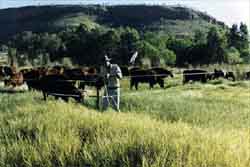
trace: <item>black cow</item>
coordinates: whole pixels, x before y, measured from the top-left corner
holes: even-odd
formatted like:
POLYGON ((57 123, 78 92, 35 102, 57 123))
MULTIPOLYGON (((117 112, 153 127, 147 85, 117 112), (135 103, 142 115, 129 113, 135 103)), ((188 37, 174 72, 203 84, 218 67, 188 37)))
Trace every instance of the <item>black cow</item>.
POLYGON ((246 72, 245 77, 247 80, 250 80, 250 71, 248 72, 246 72))
POLYGON ((152 70, 150 70, 140 69, 136 67, 137 68, 132 68, 130 71, 130 78, 131 76, 130 85, 130 89, 133 89, 134 85, 137 91, 138 89, 139 82, 140 83, 149 83, 150 88, 153 88, 154 84, 156 84, 157 83, 156 72, 152 70))
POLYGON ((214 71, 211 75, 210 73, 210 77, 208 74, 208 79, 213 79, 224 78, 230 80, 235 81, 235 77, 234 73, 230 71, 231 72, 228 72, 224 73, 223 70, 220 70, 214 69, 214 71))
POLYGON ((3 66, 2 71, 5 76, 11 76, 14 72, 14 71, 11 67, 5 66, 3 66))
POLYGON ((39 88, 40 84, 40 79, 43 75, 41 73, 38 69, 33 69, 29 71, 21 71, 23 75, 24 81, 24 83, 25 81, 27 85, 29 90, 34 89, 38 90, 40 87, 39 88))
POLYGON ((225 78, 229 80, 235 81, 236 79, 236 78, 233 72, 229 71, 231 72, 226 72, 225 78))
POLYGON ((14 72, 12 68, 7 66, 0 66, 0 78, 4 78, 9 77, 12 75, 13 75, 14 72))
POLYGON ((168 77, 172 77, 172 78, 174 77, 171 71, 167 70, 163 68, 160 68, 156 67, 151 69, 149 69, 155 72, 156 74, 156 82, 161 86, 159 87, 164 88, 164 79, 168 77))
POLYGON ((53 95, 57 100, 59 97, 66 101, 68 101, 68 98, 71 97, 80 102, 82 98, 82 93, 76 88, 72 82, 66 80, 68 79, 68 78, 62 75, 47 75, 49 76, 44 76, 40 79, 40 83, 39 88, 43 93, 44 99, 45 101, 48 96, 49 95, 53 95))
POLYGON ((183 84, 188 83, 190 81, 199 81, 203 83, 206 83, 208 78, 209 74, 207 71, 203 70, 202 70, 196 69, 198 70, 185 70, 183 73, 183 84))
POLYGON ((225 72, 224 74, 223 70, 220 70, 214 69, 214 74, 213 72, 212 76, 213 74, 212 79, 224 78, 225 76, 225 72))
POLYGON ((80 87, 78 88, 82 88, 84 91, 85 87, 86 86, 90 86, 94 87, 99 90, 104 86, 104 77, 101 76, 97 74, 85 74, 84 79, 80 84, 80 87))

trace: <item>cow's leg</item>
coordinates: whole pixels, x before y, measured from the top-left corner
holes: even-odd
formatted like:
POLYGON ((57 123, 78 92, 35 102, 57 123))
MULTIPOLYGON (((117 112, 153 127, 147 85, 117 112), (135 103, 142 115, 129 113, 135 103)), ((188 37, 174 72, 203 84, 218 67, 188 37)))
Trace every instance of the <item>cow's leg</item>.
POLYGON ((32 91, 32 87, 28 84, 27 84, 29 92, 30 91, 32 91))
POLYGON ((66 102, 68 102, 69 98, 67 97, 62 97, 62 99, 66 102))
POLYGON ((186 84, 187 81, 185 77, 183 79, 183 85, 186 84))
POLYGON ((205 77, 202 78, 202 83, 206 83, 207 82, 207 78, 205 77))
POLYGON ((134 85, 134 80, 132 78, 130 81, 130 90, 132 90, 134 85))
POLYGON ((79 84, 79 88, 83 89, 84 91, 85 89, 85 85, 84 81, 81 81, 79 84))
POLYGON ((165 89, 163 88, 165 88, 164 81, 163 79, 161 86, 161 88, 165 89))
POLYGON ((152 83, 151 81, 150 83, 149 86, 150 84, 150 89, 153 89, 154 85, 153 81, 152 83))
POLYGON ((80 97, 73 97, 73 98, 75 101, 80 102, 80 97))
POLYGON ((43 91, 43 97, 46 102, 47 97, 46 93, 43 91))
POLYGON ((139 83, 137 82, 136 81, 135 86, 136 90, 138 90, 138 87, 139 83))
POLYGON ((163 87, 164 89, 164 79, 159 79, 158 83, 162 89, 163 87))
MULTIPOLYGON (((80 103, 83 102, 84 102, 84 96, 79 96, 81 97, 76 98, 76 101, 80 103)), ((99 100, 98 102, 99 105, 99 100)), ((97 98, 99 99, 99 97, 97 98)))

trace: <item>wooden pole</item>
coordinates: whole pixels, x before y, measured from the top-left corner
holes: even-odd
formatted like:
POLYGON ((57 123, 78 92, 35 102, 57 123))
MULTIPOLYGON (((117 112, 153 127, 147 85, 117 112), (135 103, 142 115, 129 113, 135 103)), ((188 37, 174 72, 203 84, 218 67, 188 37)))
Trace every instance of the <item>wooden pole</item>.
POLYGON ((99 93, 100 89, 96 88, 97 96, 96 94, 97 98, 96 103, 96 107, 99 111, 100 107, 100 104, 99 106, 100 100, 100 95, 99 97, 100 93, 100 91, 99 93))

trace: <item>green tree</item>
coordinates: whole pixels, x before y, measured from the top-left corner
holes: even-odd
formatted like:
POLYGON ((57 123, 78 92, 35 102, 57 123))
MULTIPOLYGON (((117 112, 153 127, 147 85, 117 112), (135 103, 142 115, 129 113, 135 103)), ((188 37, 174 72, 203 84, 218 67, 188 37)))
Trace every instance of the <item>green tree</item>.
POLYGON ((114 29, 112 29, 105 33, 100 37, 100 41, 99 41, 101 44, 103 53, 101 54, 107 54, 112 57, 116 57, 118 54, 118 49, 120 41, 120 34, 114 29))
POLYGON ((193 44, 191 40, 189 39, 176 39, 172 37, 170 38, 169 39, 166 44, 168 49, 172 50, 176 55, 176 65, 179 66, 184 66, 188 61, 188 56, 187 58, 188 53, 187 55, 189 49, 192 45, 193 44))
POLYGON ((123 65, 128 64, 131 57, 134 52, 138 50, 138 43, 140 40, 140 36, 137 30, 135 29, 126 27, 125 29, 120 29, 121 37, 120 35, 121 41, 120 39, 119 56, 119 61, 123 63, 123 65))
POLYGON ((165 65, 170 65, 172 66, 176 64, 176 56, 174 52, 168 49, 165 49, 161 51, 160 56, 162 60, 163 60, 165 65))
POLYGON ((152 45, 160 50, 162 49, 166 49, 166 43, 168 39, 168 36, 160 36, 156 34, 158 33, 152 32, 146 32, 143 38, 146 41, 152 45))
POLYGON ((138 46, 139 56, 140 56, 139 58, 141 62, 144 59, 149 59, 152 66, 156 66, 159 65, 160 61, 159 52, 156 47, 155 47, 148 42, 146 41, 141 41, 139 45, 138 46))
POLYGON ((205 44, 207 41, 207 34, 206 33, 201 31, 202 30, 196 30, 194 36, 194 43, 197 44, 205 44))
POLYGON ((234 47, 238 49, 240 48, 240 42, 239 44, 240 38, 240 34, 238 29, 238 25, 237 24, 233 24, 231 28, 230 27, 230 31, 228 37, 229 47, 234 47))
POLYGON ((211 27, 208 33, 207 40, 207 50, 210 57, 210 62, 208 63, 221 63, 225 62, 226 59, 225 54, 225 50, 227 46, 227 40, 224 32, 214 27, 211 27))
POLYGON ((241 50, 248 49, 249 49, 249 34, 248 29, 246 24, 241 23, 240 26, 240 33, 239 31, 240 35, 241 49, 241 50))
POLYGON ((236 48, 232 47, 230 47, 230 48, 226 50, 226 63, 233 64, 238 64, 243 62, 242 58, 240 57, 240 53, 236 48))
POLYGON ((248 29, 246 24, 241 23, 239 29, 238 26, 235 24, 231 26, 229 34, 228 36, 229 46, 232 47, 236 48, 239 51, 240 55, 244 62, 249 62, 250 60, 250 56, 249 39, 249 34, 248 29))
POLYGON ((10 66, 15 66, 16 68, 17 64, 17 49, 15 48, 10 48, 10 46, 8 50, 9 62, 10 66))

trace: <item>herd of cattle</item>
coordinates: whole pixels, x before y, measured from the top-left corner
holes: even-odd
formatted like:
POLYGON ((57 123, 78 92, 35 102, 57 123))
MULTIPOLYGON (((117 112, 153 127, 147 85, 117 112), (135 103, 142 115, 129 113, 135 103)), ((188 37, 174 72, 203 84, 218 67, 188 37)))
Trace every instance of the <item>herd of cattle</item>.
POLYGON ((0 66, 0 77, 3 82, 5 86, 11 86, 15 87, 26 83, 29 89, 30 90, 35 89, 43 92, 44 99, 45 101, 49 94, 57 98, 61 97, 61 98, 67 101, 69 97, 71 97, 78 101, 83 100, 83 91, 86 85, 95 87, 100 90, 104 85, 104 81, 101 76, 97 74, 96 68, 76 68, 72 69, 59 66, 56 66, 51 68, 39 67, 40 68, 25 69, 18 71, 10 67, 6 66, 0 66))
MULTIPOLYGON (((27 84, 29 89, 34 89, 42 91, 45 101, 48 95, 52 95, 56 98, 60 97, 65 100, 71 97, 78 101, 82 99, 84 95, 82 90, 84 90, 86 86, 92 86, 99 90, 105 85, 105 80, 104 75, 100 75, 100 70, 96 68, 89 67, 73 68, 68 68, 61 66, 56 66, 49 68, 42 67, 29 69, 25 69, 18 71, 11 67, 7 66, 0 66, 0 80, 4 81, 5 86, 12 86, 14 87, 19 86, 25 83, 27 84)), ((120 67, 124 76, 130 76, 130 89, 136 88, 137 91, 139 83, 148 83, 151 89, 157 84, 162 88, 164 88, 164 82, 165 78, 170 77, 174 77, 171 71, 161 68, 142 69, 138 67, 134 67, 129 69, 124 67, 120 67)), ((199 81, 204 83, 210 80, 217 79, 221 77, 235 81, 235 76, 233 72, 224 72, 220 70, 215 69, 212 73, 205 70, 199 70, 195 69, 193 70, 183 70, 183 84, 187 83, 190 81, 199 81)), ((250 79, 250 72, 246 72, 245 77, 246 79, 250 79)))
MULTIPOLYGON (((161 88, 164 88, 164 79, 170 76, 170 77, 174 77, 173 73, 163 68, 153 68, 145 70, 138 68, 133 68, 129 70, 130 79, 131 77, 130 84, 130 88, 132 89, 134 85, 136 89, 138 89, 138 85, 141 81, 142 84, 144 82, 149 83, 150 88, 154 88, 152 87, 156 84, 159 84, 161 88)), ((209 80, 213 80, 221 78, 224 78, 233 81, 237 80, 236 79, 234 72, 231 71, 225 72, 221 70, 214 69, 213 73, 205 70, 195 69, 191 69, 193 70, 184 70, 182 76, 183 74, 183 84, 189 83, 191 81, 198 81, 204 83, 205 83, 209 80)), ((245 73, 245 79, 250 80, 250 71, 245 73)))

